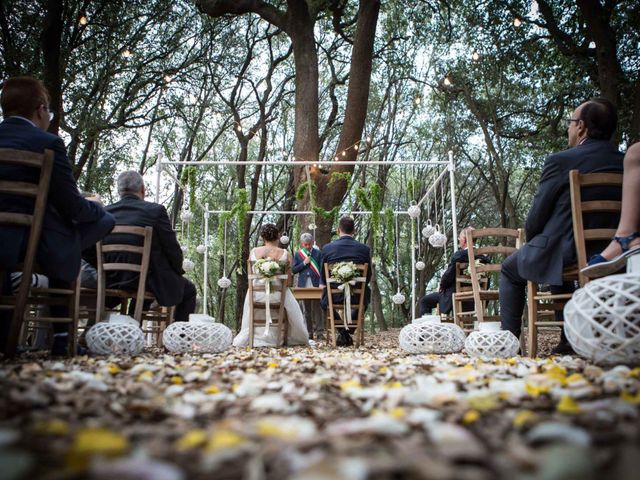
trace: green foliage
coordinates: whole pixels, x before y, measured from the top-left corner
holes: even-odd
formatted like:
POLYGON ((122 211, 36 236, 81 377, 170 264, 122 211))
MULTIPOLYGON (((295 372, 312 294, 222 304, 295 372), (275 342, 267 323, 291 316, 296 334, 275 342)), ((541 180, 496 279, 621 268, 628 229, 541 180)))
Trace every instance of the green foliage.
POLYGON ((335 183, 341 181, 345 181, 348 185, 351 180, 352 175, 351 172, 332 172, 330 176, 330 181, 329 179, 328 186, 330 187, 335 184, 335 183))
POLYGON ((320 207, 313 207, 312 210, 316 216, 324 220, 330 221, 332 224, 336 222, 341 208, 337 206, 328 211, 320 207))
POLYGON ((317 188, 314 182, 310 181, 306 181, 301 183, 298 188, 296 192, 296 200, 302 200, 307 192, 309 191, 310 196, 312 205, 316 203, 314 201, 317 188))
POLYGON ((385 227, 387 255, 389 259, 393 258, 394 247, 395 243, 395 232, 394 213, 392 208, 386 208, 384 212, 385 220, 385 227))

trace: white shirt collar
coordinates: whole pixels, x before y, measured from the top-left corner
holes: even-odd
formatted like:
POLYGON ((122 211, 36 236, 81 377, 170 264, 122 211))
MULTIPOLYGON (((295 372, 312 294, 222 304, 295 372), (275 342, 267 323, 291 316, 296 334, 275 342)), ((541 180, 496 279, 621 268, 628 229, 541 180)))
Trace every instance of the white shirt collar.
POLYGON ((21 116, 15 115, 14 116, 8 117, 3 120, 4 121, 8 119, 9 118, 17 118, 23 120, 27 122, 33 126, 37 128, 37 127, 34 122, 27 118, 21 116))

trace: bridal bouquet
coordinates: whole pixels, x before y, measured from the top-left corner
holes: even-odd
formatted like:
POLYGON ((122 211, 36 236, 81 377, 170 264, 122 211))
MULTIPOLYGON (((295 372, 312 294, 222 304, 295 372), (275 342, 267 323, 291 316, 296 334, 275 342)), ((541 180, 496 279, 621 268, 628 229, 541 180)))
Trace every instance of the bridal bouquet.
MULTIPOLYGON (((475 268, 479 267, 483 265, 483 262, 479 259, 475 259, 475 268)), ((485 277, 487 272, 482 271, 484 272, 477 272, 477 274, 479 278, 483 278, 485 277)), ((465 270, 465 274, 469 276, 471 276, 471 269, 469 265, 465 270)))
POLYGON ((332 277, 339 283, 344 284, 350 282, 355 279, 359 275, 359 271, 354 263, 350 261, 346 262, 341 262, 337 263, 332 267, 331 272, 332 277))
POLYGON ((254 266, 255 272, 259 275, 263 277, 270 278, 277 275, 282 273, 283 269, 282 265, 278 262, 274 260, 268 258, 264 258, 256 261, 254 266))

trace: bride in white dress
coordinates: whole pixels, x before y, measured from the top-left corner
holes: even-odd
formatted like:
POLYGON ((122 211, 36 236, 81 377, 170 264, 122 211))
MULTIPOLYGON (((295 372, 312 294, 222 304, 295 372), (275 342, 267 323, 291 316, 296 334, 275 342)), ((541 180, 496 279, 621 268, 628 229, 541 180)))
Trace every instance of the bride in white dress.
MULTIPOLYGON (((288 287, 286 288, 284 305, 287 313, 288 327, 287 345, 307 345, 309 338, 305 320, 299 304, 288 287)), ((254 248, 250 254, 250 260, 254 262, 263 258, 268 258, 282 263, 288 262, 290 268, 292 264, 292 258, 290 253, 278 247, 280 234, 276 226, 272 224, 265 224, 262 228, 260 234, 264 241, 264 246, 254 248)), ((254 339, 254 346, 263 347, 277 347, 277 328, 272 325, 265 336, 265 326, 255 326, 254 339)), ((249 345, 249 313, 250 305, 249 292, 247 292, 244 304, 241 330, 233 341, 233 345, 237 347, 249 345)), ((259 303, 265 303, 265 293, 257 290, 254 294, 254 302, 259 303)), ((274 292, 269 296, 270 302, 279 302, 280 292, 274 292)), ((272 285, 280 281, 273 280, 272 285)))

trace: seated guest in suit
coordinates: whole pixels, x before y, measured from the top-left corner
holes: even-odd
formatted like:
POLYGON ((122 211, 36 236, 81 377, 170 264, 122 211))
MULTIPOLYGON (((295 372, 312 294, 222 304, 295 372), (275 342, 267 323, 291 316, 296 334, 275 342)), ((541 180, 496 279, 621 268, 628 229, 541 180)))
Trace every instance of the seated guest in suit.
POLYGON ((628 257, 640 253, 640 212, 638 208, 640 204, 640 141, 629 147, 624 157, 624 167, 621 216, 615 235, 609 245, 599 254, 591 258, 588 267, 583 268, 582 273, 591 278, 596 278, 615 273, 625 267, 628 257))
MULTIPOLYGON (((120 201, 105 208, 115 217, 116 225, 145 226, 153 226, 153 234, 147 282, 147 289, 153 293, 160 306, 176 306, 174 318, 177 321, 187 321, 190 313, 195 311, 197 293, 194 284, 183 276, 184 272, 182 268, 183 254, 164 206, 160 204, 144 201, 145 189, 142 176, 137 171, 126 171, 119 175, 117 182, 120 201)), ((137 289, 138 275, 134 272, 115 272, 106 279, 108 287, 134 291, 137 289)), ((142 238, 124 234, 111 234, 104 240, 103 244, 142 242, 142 238)), ((130 255, 134 254, 114 253, 113 256, 130 255)), ((108 257, 111 262, 118 259, 108 257)))
MULTIPOLYGON (((312 235, 308 233, 303 233, 300 237, 301 248, 295 253, 293 261, 293 274, 298 274, 298 287, 319 287, 320 277, 320 266, 322 262, 322 254, 318 248, 314 248, 312 235)), ((317 300, 306 300, 303 302, 305 316, 307 324, 307 329, 311 338, 315 335, 317 340, 322 340, 324 336, 324 320, 321 309, 320 304, 317 300)))
MULTIPOLYGON (((545 162, 537 190, 525 224, 526 242, 523 247, 506 259, 502 265, 499 290, 502 328, 520 336, 522 317, 526 296, 525 289, 527 280, 550 285, 552 293, 572 292, 576 287, 572 284, 563 284, 562 273, 564 268, 575 264, 576 256, 572 226, 569 181, 569 171, 576 169, 582 173, 605 172, 623 172, 623 155, 610 142, 617 125, 617 113, 613 104, 605 99, 596 98, 585 102, 575 109, 567 122, 569 149, 550 155, 545 162)), ((594 198, 620 200, 620 188, 603 188, 583 194, 583 200, 594 198)), ((559 354, 573 352, 562 331, 561 343, 552 352, 559 354)), ((602 246, 587 245, 590 249, 598 248, 587 253, 597 253, 602 246)), ((585 228, 589 228, 589 218, 585 216, 585 228)), ((611 228, 615 228, 617 222, 613 218, 611 228)))
MULTIPOLYGON (((39 80, 29 77, 13 77, 4 82, 0 99, 4 119, 0 126, 0 148, 15 149, 41 153, 46 149, 54 151, 54 162, 36 261, 42 273, 49 278, 50 287, 65 288, 78 276, 82 251, 94 245, 114 227, 114 219, 97 203, 86 200, 79 193, 62 138, 47 132, 53 114, 49 110, 50 97, 47 90, 39 80)), ((28 236, 26 228, 16 226, 0 225, 0 270, 11 271, 23 260, 28 236)), ((28 213, 33 211, 33 201, 23 197, 1 194, 0 199, 0 211, 9 212, 28 213)), ((37 175, 32 168, 4 164, 0 169, 0 178, 36 183, 37 175)), ((66 348, 66 325, 54 323, 54 353, 63 354, 66 348)), ((3 320, 0 324, 0 348, 4 348, 9 323, 3 320)), ((52 316, 66 316, 67 312, 52 307, 52 316)))
POLYGON ((456 267, 457 263, 468 263, 468 254, 466 233, 473 227, 467 227, 461 231, 458 239, 459 249, 452 256, 447 268, 441 278, 438 292, 429 293, 422 298, 421 305, 420 315, 430 314, 435 307, 439 305, 441 314, 448 314, 453 309, 452 296, 455 291, 456 279, 456 267))
MULTIPOLYGON (((355 226, 353 218, 344 215, 339 221, 338 232, 339 238, 323 247, 322 252, 322 261, 320 267, 320 286, 324 287, 321 302, 322 309, 326 312, 328 303, 327 297, 326 278, 324 264, 331 264, 346 261, 351 261, 357 264, 368 264, 366 280, 366 285, 364 303, 365 310, 370 302, 370 293, 369 282, 372 274, 371 261, 371 253, 370 248, 366 245, 357 241, 353 238, 355 233, 355 226)), ((333 301, 339 303, 343 301, 342 295, 334 295, 333 301)))

